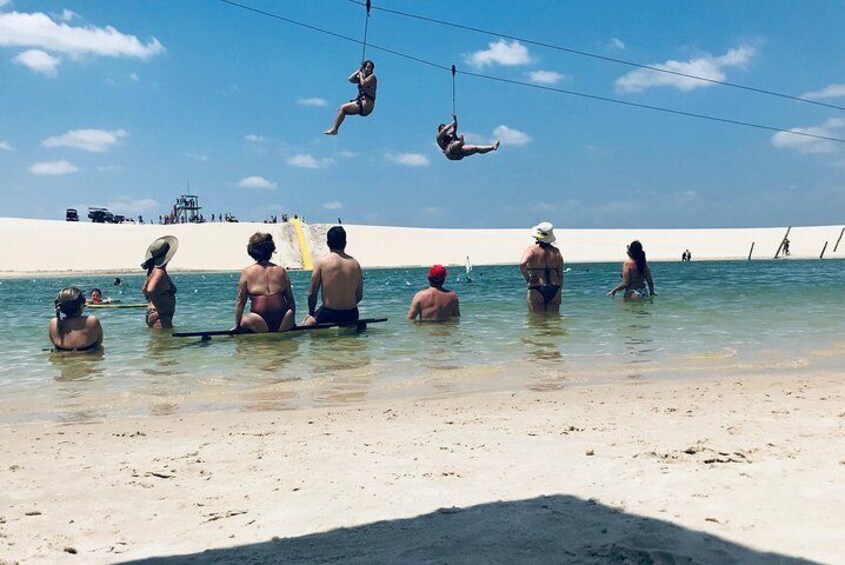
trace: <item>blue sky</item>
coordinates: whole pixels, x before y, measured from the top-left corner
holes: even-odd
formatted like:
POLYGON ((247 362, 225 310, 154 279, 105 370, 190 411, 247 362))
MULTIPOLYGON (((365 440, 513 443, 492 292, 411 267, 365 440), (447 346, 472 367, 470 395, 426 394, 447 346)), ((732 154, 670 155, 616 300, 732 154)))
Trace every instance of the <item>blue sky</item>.
MULTIPOLYGON (((360 62, 361 47, 211 0, 185 2, 0 0, 0 217, 61 218, 66 207, 107 206, 120 212, 157 218, 189 184, 209 212, 228 211, 247 221, 286 211, 318 221, 439 227, 520 227, 548 219, 563 227, 728 227, 842 223, 845 206, 845 145, 680 117, 458 75, 457 98, 461 127, 472 140, 503 139, 500 152, 449 163, 434 146, 435 127, 452 113, 450 73, 371 50, 380 84, 376 109, 369 118, 349 117, 336 138, 323 137, 339 104, 356 95, 346 78, 360 62)), ((645 64, 657 65, 845 106, 845 5, 840 2, 613 2, 385 0, 380 5, 645 64)), ((686 80, 373 11, 369 34, 371 43, 459 69, 629 101, 845 138, 845 112, 686 80)), ((365 10, 345 0, 241 0, 245 4, 360 39, 365 10)))

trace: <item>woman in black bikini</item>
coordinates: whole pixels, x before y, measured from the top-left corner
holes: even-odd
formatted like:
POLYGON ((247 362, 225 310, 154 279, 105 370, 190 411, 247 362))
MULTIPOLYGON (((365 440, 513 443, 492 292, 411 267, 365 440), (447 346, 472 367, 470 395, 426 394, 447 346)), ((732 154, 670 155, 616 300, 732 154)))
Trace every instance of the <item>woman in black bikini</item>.
POLYGON ((86 303, 85 296, 78 287, 66 287, 59 292, 55 300, 56 317, 50 320, 49 329, 49 336, 52 343, 54 352, 86 352, 99 350, 103 340, 103 333, 101 325, 96 316, 83 316, 82 313, 86 303))
POLYGON ((156 329, 168 329, 173 327, 172 322, 175 314, 177 289, 166 270, 167 265, 175 253, 178 247, 178 240, 173 236, 164 236, 153 242, 149 247, 146 254, 146 259, 141 266, 147 270, 147 277, 142 291, 148 302, 146 320, 148 327, 156 329))
POLYGON ((520 265, 521 271, 528 285, 528 291, 527 300, 529 308, 533 313, 541 313, 546 312, 559 313, 563 280, 563 267, 564 263, 561 253, 552 243, 556 240, 551 222, 543 222, 532 228, 531 234, 536 243, 525 250, 520 265))
POLYGON ((232 330, 257 333, 286 331, 293 327, 295 322, 295 304, 290 281, 286 270, 270 261, 275 248, 272 236, 266 233, 256 233, 250 238, 247 248, 248 254, 257 262, 243 270, 240 278, 235 313, 235 326, 232 330), (252 302, 250 312, 244 315, 247 298, 252 302))
POLYGON ((624 298, 628 300, 634 300, 648 298, 655 295, 652 277, 641 242, 635 240, 629 245, 627 250, 628 258, 623 264, 621 277, 623 281, 606 294, 611 297, 615 296, 616 292, 624 291, 624 298))
POLYGON ((374 63, 370 60, 366 60, 362 62, 360 69, 353 73, 348 79, 350 83, 357 84, 358 88, 358 96, 340 107, 332 128, 322 132, 327 135, 336 135, 342 123, 347 115, 360 115, 364 117, 370 115, 373 111, 376 97, 377 79, 374 73, 374 63))
POLYGON ((457 136, 457 117, 453 114, 453 121, 449 124, 439 124, 436 141, 441 150, 448 159, 454 161, 461 160, 466 156, 477 154, 482 154, 497 150, 501 143, 498 141, 491 145, 468 145, 465 143, 464 136, 457 136))

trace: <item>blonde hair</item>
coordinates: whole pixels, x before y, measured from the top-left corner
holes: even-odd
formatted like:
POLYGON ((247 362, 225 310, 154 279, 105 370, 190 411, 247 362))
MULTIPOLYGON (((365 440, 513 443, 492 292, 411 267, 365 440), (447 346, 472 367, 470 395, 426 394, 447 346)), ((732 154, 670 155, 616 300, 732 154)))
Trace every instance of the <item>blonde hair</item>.
POLYGON ((61 322, 61 313, 68 317, 76 313, 86 301, 85 297, 80 288, 74 286, 70 286, 62 289, 57 295, 54 302, 56 310, 56 316, 61 322))

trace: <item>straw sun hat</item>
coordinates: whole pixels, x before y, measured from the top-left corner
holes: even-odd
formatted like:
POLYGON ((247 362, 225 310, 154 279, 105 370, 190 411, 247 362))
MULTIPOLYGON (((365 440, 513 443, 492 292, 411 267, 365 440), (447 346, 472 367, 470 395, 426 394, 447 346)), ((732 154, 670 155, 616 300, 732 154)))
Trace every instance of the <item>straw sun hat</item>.
POLYGON ((164 236, 151 243, 146 252, 145 260, 140 266, 147 269, 152 261, 153 266, 160 267, 166 266, 175 254, 179 245, 178 239, 173 236, 164 236))
POLYGON ((550 244, 556 241, 556 238, 553 231, 554 227, 552 223, 548 222, 543 222, 531 228, 531 234, 538 242, 550 244))

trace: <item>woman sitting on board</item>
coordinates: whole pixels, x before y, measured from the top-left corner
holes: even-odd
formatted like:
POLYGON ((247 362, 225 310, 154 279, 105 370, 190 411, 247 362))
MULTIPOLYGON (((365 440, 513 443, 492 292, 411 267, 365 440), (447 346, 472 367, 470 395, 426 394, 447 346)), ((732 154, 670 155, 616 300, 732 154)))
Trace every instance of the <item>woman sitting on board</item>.
POLYGON ((649 268, 646 261, 646 255, 640 242, 636 239, 628 247, 627 253, 629 258, 623 263, 621 283, 608 292, 608 296, 615 296, 616 292, 624 290, 624 298, 630 300, 640 299, 655 296, 654 285, 649 268))
POLYGON ((86 304, 85 296, 78 287, 66 287, 59 292, 54 302, 56 310, 56 317, 50 320, 49 329, 49 336, 55 352, 84 352, 100 350, 103 339, 103 333, 101 325, 96 316, 83 316, 82 312, 86 304))
POLYGON ((148 247, 145 260, 141 267, 147 270, 147 277, 142 291, 148 302, 146 320, 148 327, 156 329, 167 329, 173 327, 172 322, 175 313, 176 303, 175 295, 178 290, 166 271, 166 267, 178 248, 178 240, 173 236, 165 236, 156 240, 148 247))
POLYGON ((370 60, 366 60, 362 62, 360 69, 353 73, 348 79, 350 83, 357 84, 358 90, 358 96, 340 107, 332 128, 322 132, 327 135, 336 135, 342 123, 347 115, 360 115, 365 117, 371 114, 374 108, 377 85, 377 79, 374 73, 374 63, 370 60))
POLYGON ((453 121, 449 124, 439 124, 436 142, 442 151, 449 160, 461 160, 466 156, 477 154, 482 154, 497 150, 501 143, 498 141, 491 145, 466 145, 463 135, 457 136, 457 118, 453 113, 453 121))
POLYGON ((291 329, 295 322, 295 304, 289 277, 284 268, 271 262, 272 255, 276 248, 271 235, 266 233, 255 233, 249 240, 247 252, 257 262, 243 270, 239 281, 235 315, 235 325, 233 330, 251 333, 282 332, 291 329), (247 296, 251 301, 250 312, 244 315, 247 296))

